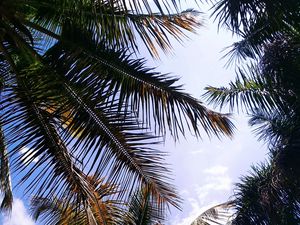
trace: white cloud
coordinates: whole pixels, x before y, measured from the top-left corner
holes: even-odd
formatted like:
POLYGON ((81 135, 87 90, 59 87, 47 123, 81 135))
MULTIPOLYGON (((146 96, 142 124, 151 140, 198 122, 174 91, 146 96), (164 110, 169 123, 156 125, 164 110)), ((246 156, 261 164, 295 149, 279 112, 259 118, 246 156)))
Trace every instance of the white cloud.
POLYGON ((219 165, 218 166, 214 166, 206 169, 203 171, 203 173, 213 175, 222 175, 227 173, 228 169, 228 167, 223 166, 219 165))
MULTIPOLYGON (((32 157, 34 153, 32 149, 30 149, 27 147, 23 147, 22 149, 21 147, 20 153, 23 154, 22 159, 23 163, 28 164, 29 162, 27 161, 31 160, 31 156, 32 157)), ((36 163, 36 161, 37 163, 39 159, 37 157, 33 159, 32 162, 36 163)))
POLYGON ((205 203, 205 200, 209 194, 216 192, 220 192, 227 191, 231 190, 232 186, 232 180, 228 174, 227 175, 228 169, 228 168, 224 166, 218 165, 206 169, 202 172, 207 175, 204 179, 205 183, 202 185, 195 188, 195 191, 197 194, 198 199, 203 203, 205 203))
POLYGON ((200 149, 192 151, 189 153, 193 155, 200 154, 204 153, 204 149, 200 149))
POLYGON ((11 215, 5 215, 3 221, 3 225, 32 225, 36 224, 34 222, 30 217, 21 199, 14 199, 11 215))
POLYGON ((204 200, 206 196, 213 192, 214 191, 227 191, 231 190, 232 186, 232 182, 231 178, 227 175, 223 175, 225 176, 216 176, 208 178, 207 179, 208 182, 205 184, 196 188, 197 195, 200 200, 204 200))

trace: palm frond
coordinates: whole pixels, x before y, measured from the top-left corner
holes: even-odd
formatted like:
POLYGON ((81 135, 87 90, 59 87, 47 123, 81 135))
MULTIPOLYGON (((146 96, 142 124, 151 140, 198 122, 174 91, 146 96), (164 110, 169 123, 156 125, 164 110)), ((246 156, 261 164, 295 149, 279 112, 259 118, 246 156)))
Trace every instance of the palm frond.
MULTIPOLYGON (((48 197, 55 194, 68 200, 75 198, 78 205, 85 205, 86 212, 93 218, 93 214, 89 213, 90 206, 86 200, 95 198, 92 190, 86 179, 86 177, 73 160, 73 157, 59 136, 48 114, 39 107, 41 95, 34 93, 34 88, 39 86, 36 82, 35 85, 30 86, 30 79, 23 79, 27 74, 18 73, 13 87, 14 93, 11 92, 11 88, 5 90, 5 100, 2 101, 3 107, 3 113, 2 117, 3 121, 3 126, 7 128, 8 136, 7 134, 8 141, 7 142, 11 150, 13 170, 17 170, 24 175, 20 182, 21 183, 27 182, 29 178, 30 180, 27 187, 27 191, 34 192, 42 196, 48 197), (24 155, 19 155, 19 151, 25 146, 30 146, 31 153, 24 155), (19 109, 14 114, 8 113, 16 107, 19 109), (77 193, 70 193, 70 190, 77 190, 77 193), (37 161, 34 165, 30 164, 37 159, 37 161)), ((16 64, 16 69, 20 66, 16 64)))
POLYGON ((239 75, 236 79, 236 81, 229 84, 229 88, 221 87, 222 88, 208 87, 207 86, 205 95, 209 102, 222 107, 228 104, 231 111, 234 107, 245 109, 249 112, 249 111, 257 109, 263 110, 267 112, 274 110, 284 114, 288 114, 297 108, 296 104, 299 87, 298 75, 299 69, 299 54, 297 53, 299 50, 299 38, 291 38, 287 37, 277 39, 266 46, 264 54, 259 63, 251 65, 247 70, 239 69, 239 75))
POLYGON ((226 115, 219 114, 204 107, 200 101, 181 91, 181 86, 173 84, 178 80, 175 78, 170 78, 163 74, 160 74, 144 67, 143 61, 130 59, 126 52, 107 49, 102 45, 95 45, 91 43, 90 49, 87 51, 83 49, 73 48, 64 48, 62 45, 58 44, 48 51, 47 57, 54 62, 56 67, 68 65, 74 65, 70 71, 64 71, 75 80, 84 80, 86 84, 90 86, 97 83, 98 87, 101 83, 108 85, 113 96, 118 96, 120 106, 124 101, 126 108, 138 113, 143 112, 142 119, 151 125, 151 118, 154 118, 154 123, 160 132, 164 134, 167 126, 176 138, 179 132, 184 133, 184 124, 189 124, 189 128, 197 135, 201 135, 198 125, 200 124, 208 134, 217 134, 220 132, 231 136, 233 126, 226 115), (81 64, 73 64, 82 59, 84 59, 81 64), (60 66, 63 60, 64 64, 60 66))
MULTIPOLYGON (((83 204, 88 215, 93 219, 89 203, 86 199, 94 198, 82 170, 87 170, 87 173, 95 172, 99 176, 105 175, 109 181, 122 184, 128 195, 139 185, 146 184, 162 205, 169 203, 178 207, 178 200, 173 188, 167 183, 168 169, 164 167, 161 161, 163 156, 160 152, 150 149, 146 145, 151 144, 152 137, 143 131, 133 116, 116 109, 120 106, 114 103, 108 107, 108 102, 101 98, 101 94, 105 95, 106 90, 96 94, 87 88, 80 86, 73 80, 68 80, 65 73, 47 68, 47 70, 40 69, 41 60, 38 56, 32 65, 28 68, 28 63, 32 63, 32 59, 23 58, 9 59, 14 67, 14 73, 15 81, 12 86, 7 89, 4 103, 4 122, 7 127, 8 138, 10 144, 14 141, 16 146, 10 145, 12 153, 15 157, 13 164, 15 170, 24 174, 21 184, 34 177, 34 182, 28 184, 27 190, 46 198, 55 195, 66 198, 69 202, 75 197, 78 208, 83 204), (66 128, 60 127, 54 113, 47 111, 48 106, 57 105, 58 110, 69 111, 74 119, 66 128), (23 146, 29 146, 33 152, 22 157, 17 154, 23 146), (70 136, 70 127, 78 127, 73 131, 80 131, 81 135, 70 136), (69 192, 73 189, 79 190, 76 194, 69 192), (9 113, 12 107, 17 109, 13 113, 9 113), (39 159, 37 163, 31 164, 35 159, 39 159), (62 104, 65 108, 61 109, 62 104)), ((35 55, 33 49, 26 45, 26 49, 35 55)), ((120 199, 125 196, 120 194, 120 199)))
POLYGON ((279 1, 257 0, 252 1, 244 0, 221 0, 214 5, 214 10, 213 15, 217 18, 219 18, 219 23, 227 26, 238 34, 240 30, 247 29, 255 24, 262 19, 268 18, 270 23, 275 27, 279 24, 290 24, 292 28, 294 25, 298 26, 296 22, 299 20, 299 16, 298 12, 300 5, 297 0, 285 1, 279 1))
MULTIPOLYGON (((252 167, 251 175, 243 177, 241 183, 237 184, 234 203, 235 203, 236 212, 233 224, 258 224, 258 225, 279 223, 280 224, 299 224, 300 218, 297 212, 299 211, 297 200, 299 196, 298 191, 289 194, 289 186, 283 185, 288 175, 276 172, 278 168, 276 164, 277 159, 272 157, 270 163, 262 164, 258 166, 252 167), (291 196, 297 197, 295 199, 291 196)), ((290 186, 292 189, 293 185, 290 186)))
MULTIPOLYGON (((30 175, 36 171, 38 167, 42 167, 49 157, 57 157, 56 161, 65 160, 61 166, 68 166, 64 168, 55 165, 52 173, 50 168, 43 171, 51 174, 44 180, 41 173, 29 189, 37 189, 40 196, 42 191, 41 186, 51 185, 52 174, 60 174, 64 177, 68 174, 75 179, 78 176, 82 176, 78 166, 90 173, 96 173, 99 177, 104 177, 111 182, 122 184, 122 188, 128 191, 127 198, 135 187, 143 184, 147 185, 162 204, 169 203, 178 207, 178 201, 176 193, 170 184, 166 182, 169 171, 162 163, 163 153, 150 148, 151 145, 156 143, 151 135, 144 132, 132 115, 117 110, 118 105, 107 106, 105 99, 97 97, 98 93, 93 92, 93 89, 79 87, 67 81, 64 74, 58 74, 39 66, 30 70, 26 69, 27 81, 27 87, 34 89, 29 96, 25 89, 21 89, 20 97, 12 96, 12 98, 21 98, 16 102, 21 105, 16 107, 22 110, 29 104, 34 104, 14 118, 16 122, 24 124, 21 129, 10 123, 11 129, 17 129, 13 132, 10 132, 11 138, 20 143, 13 152, 17 152, 23 145, 36 146, 32 148, 33 153, 25 160, 30 163, 37 157, 45 159, 38 162, 26 175, 22 182, 27 180, 30 175), (60 112, 68 111, 73 119, 66 127, 59 126, 60 112), (47 105, 52 106, 56 103, 57 107, 55 113, 48 110, 47 105), (64 155, 50 155, 60 151, 64 155), (71 134, 70 130, 77 132, 76 136, 71 134), (52 147, 58 150, 43 150, 52 147), (49 151, 50 156, 42 156, 49 151), (28 100, 24 99, 23 95, 28 96, 28 100), (72 150, 66 149, 68 144, 72 150), (71 175, 74 171, 78 175, 71 175), (44 142, 38 144, 38 140, 44 142), (54 171, 57 166, 58 172, 54 171), (75 167, 71 170, 67 169, 75 167)), ((68 188, 74 188, 76 182, 72 180, 62 181, 53 186, 57 187, 63 185, 61 193, 68 188)), ((25 169, 23 165, 18 164, 17 170, 25 169)), ((83 184, 83 194, 89 192, 83 184)), ((78 177, 77 186, 83 178, 78 177)), ((6 110, 12 106, 7 103, 6 110)), ((8 97, 7 102, 12 101, 8 97)), ((120 198, 124 197, 123 193, 120 198)))
POLYGON ((213 15, 219 19, 219 25, 224 25, 242 38, 242 40, 234 44, 231 51, 228 53, 230 56, 230 60, 252 58, 256 58, 262 55, 265 45, 284 35, 291 36, 299 36, 299 26, 300 18, 299 13, 300 6, 299 2, 294 0, 290 1, 266 1, 257 0, 253 1, 241 0, 236 1, 232 0, 224 0, 217 2, 214 6, 214 10, 213 15))
POLYGON ((185 31, 196 33, 196 29, 200 27, 201 25, 198 18, 200 13, 196 10, 188 9, 190 10, 183 11, 179 13, 167 15, 156 14, 146 15, 129 15, 132 25, 135 29, 144 43, 148 50, 154 57, 158 58, 159 56, 155 43, 166 53, 172 49, 172 46, 168 36, 174 37, 177 41, 182 42, 183 38, 188 38, 184 32, 185 31), (152 40, 154 38, 155 42, 152 40))
POLYGON ((269 86, 270 82, 266 79, 258 75, 259 71, 253 67, 250 71, 253 75, 249 77, 246 76, 244 72, 240 70, 241 75, 237 77, 235 81, 230 83, 228 88, 224 87, 217 88, 209 86, 205 88, 206 92, 204 95, 210 104, 214 103, 213 104, 222 108, 227 105, 228 105, 231 112, 234 108, 239 109, 239 108, 247 110, 257 108, 268 110, 276 106, 275 100, 270 92, 276 91, 269 86))
MULTIPOLYGON (((87 184, 86 179, 81 170, 75 164, 70 153, 59 137, 53 126, 48 122, 49 118, 38 107, 29 96, 27 91, 21 90, 21 93, 25 95, 25 99, 21 97, 22 103, 26 109, 25 113, 30 114, 23 123, 25 130, 32 130, 26 133, 23 138, 27 138, 26 142, 30 145, 36 147, 31 147, 33 153, 23 156, 23 158, 17 160, 14 164, 16 169, 22 171, 26 171, 26 175, 22 178, 21 183, 25 182, 29 179, 30 175, 36 174, 35 177, 36 177, 35 181, 28 184, 28 191, 36 190, 38 195, 45 196, 51 196, 56 193, 65 197, 63 198, 69 199, 75 197, 79 203, 86 204, 86 199, 94 197, 90 188, 87 184), (37 163, 29 169, 26 164, 38 158, 39 159, 37 163), (79 191, 74 195, 70 194, 69 190, 74 190, 74 189, 79 191), (49 175, 45 178, 45 173, 49 175), (40 142, 36 142, 39 140, 43 140, 40 142)), ((17 140, 21 142, 19 146, 24 144, 24 140, 17 140)), ((23 88, 28 89, 28 86, 23 88)), ((17 147, 14 151, 18 150, 17 147)), ((19 129, 18 132, 22 132, 19 129)))
POLYGON ((144 224, 142 225, 161 224, 165 219, 165 211, 166 209, 161 207, 158 203, 157 199, 151 193, 148 189, 144 187, 133 194, 128 205, 128 210, 124 217, 124 223, 128 224, 129 225, 137 225, 144 224))
MULTIPOLYGON (((146 14, 141 11, 131 11, 120 1, 110 2, 112 1, 68 2, 63 1, 54 3, 48 0, 44 0, 42 4, 39 2, 32 2, 31 7, 35 8, 36 14, 32 14, 31 18, 18 18, 24 23, 33 29, 45 33, 41 30, 45 29, 47 34, 51 33, 60 35, 62 24, 70 23, 74 26, 78 26, 85 30, 92 31, 96 39, 101 37, 111 46, 123 48, 129 46, 134 50, 138 50, 137 42, 139 37, 153 56, 158 57, 157 46, 166 52, 172 48, 169 39, 170 35, 179 41, 186 36, 184 31, 194 32, 201 24, 198 19, 200 13, 195 10, 188 10, 181 12, 170 13, 172 10, 165 13, 153 13, 151 9, 146 14)), ((51 38, 49 41, 52 42, 51 38)))
MULTIPOLYGON (((2 201, 0 207, 2 210, 6 210, 10 211, 12 207, 13 199, 12 187, 11 176, 10 165, 9 161, 10 159, 8 154, 7 143, 5 137, 3 126, 2 113, 2 103, 4 95, 5 86, 9 84, 10 68, 6 60, 4 55, 1 55, 2 59, 0 61, 0 97, 1 114, 0 119, 0 189, 2 197, 2 201)), ((4 49, 4 45, 0 45, 0 49, 4 49)))
MULTIPOLYGON (((77 203, 74 201, 67 202, 66 199, 59 199, 54 197, 50 198, 46 198, 35 196, 31 201, 31 212, 34 219, 37 220, 42 221, 47 224, 77 224, 75 225, 94 224, 90 220, 84 209, 86 207, 83 205, 78 209, 77 203)), ((94 194, 97 199, 88 199, 91 206, 91 212, 95 217, 95 223, 98 224, 119 224, 118 220, 122 221, 122 211, 123 211, 121 203, 113 200, 112 195, 115 193, 116 189, 108 184, 104 184, 101 180, 96 181, 94 177, 88 177, 90 184, 95 187, 94 194), (102 208, 100 211, 98 207, 102 208), (105 218, 105 221, 102 219, 105 218)))
POLYGON ((233 218, 233 214, 232 209, 234 207, 234 203, 233 201, 229 201, 212 207, 208 209, 205 211, 193 221, 191 225, 212 225, 216 224, 220 225, 231 224, 231 222, 233 218))
POLYGON ((50 199, 38 197, 33 197, 31 201, 31 209, 33 216, 35 220, 39 219, 44 222, 48 224, 84 224, 85 221, 87 225, 89 223, 87 222, 82 219, 86 213, 82 212, 78 213, 76 217, 74 212, 76 209, 75 205, 74 207, 70 206, 71 204, 66 207, 65 202, 61 202, 60 200, 54 198, 50 199))
POLYGON ((249 125, 256 127, 254 131, 258 137, 258 140, 263 140, 271 145, 276 146, 280 142, 291 135, 295 129, 295 119, 297 119, 293 111, 288 114, 284 114, 279 111, 274 110, 270 112, 263 110, 257 109, 253 109, 250 115, 251 117, 249 120, 249 125))

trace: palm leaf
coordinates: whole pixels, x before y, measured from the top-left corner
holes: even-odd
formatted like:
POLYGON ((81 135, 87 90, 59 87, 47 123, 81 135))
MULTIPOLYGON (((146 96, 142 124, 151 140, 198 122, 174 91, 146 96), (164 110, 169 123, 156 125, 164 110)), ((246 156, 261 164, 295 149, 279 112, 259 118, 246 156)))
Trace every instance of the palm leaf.
MULTIPOLYGON (((22 183, 27 181, 32 174, 36 179, 28 185, 28 191, 37 190, 37 194, 44 196, 51 196, 55 193, 63 196, 67 199, 75 197, 79 203, 86 204, 86 199, 94 198, 90 186, 87 185, 86 179, 82 172, 73 161, 72 157, 66 146, 65 146, 52 125, 48 122, 49 118, 32 100, 28 92, 28 86, 25 86, 24 89, 19 90, 24 96, 19 96, 23 106, 25 115, 28 114, 24 121, 19 121, 25 126, 21 129, 17 129, 15 132, 19 134, 23 131, 27 131, 22 138, 16 138, 15 141, 21 143, 12 151, 15 152, 23 145, 24 146, 24 138, 28 138, 25 142, 32 146, 32 154, 25 155, 22 159, 18 158, 14 165, 16 170, 27 171, 26 173, 20 182, 22 183), (30 168, 27 167, 27 162, 31 162, 38 157, 39 161, 35 165, 30 168), (68 190, 78 190, 77 195, 72 195, 68 190), (48 174, 47 178, 44 174, 48 174)), ((18 88, 23 85, 18 84, 18 88)), ((86 205, 88 210, 89 205, 86 205)))
MULTIPOLYGON (((144 146, 151 144, 152 137, 143 131, 130 115, 120 113, 116 106, 107 107, 107 102, 99 102, 100 98, 93 99, 94 92, 86 91, 72 87, 71 83, 68 84, 64 77, 55 73, 55 78, 52 71, 38 69, 27 70, 27 86, 34 90, 28 95, 25 89, 18 90, 21 94, 10 97, 20 99, 15 103, 20 105, 13 106, 23 110, 28 104, 32 104, 30 108, 14 117, 16 124, 25 124, 20 128, 10 123, 11 129, 11 138, 20 144, 13 151, 17 152, 23 145, 38 146, 32 149, 34 153, 25 160, 30 163, 37 157, 44 158, 26 174, 22 182, 27 180, 33 172, 47 160, 48 156, 42 155, 49 150, 42 150, 46 148, 53 147, 55 143, 60 143, 57 150, 50 151, 49 153, 64 152, 63 155, 52 155, 59 160, 66 160, 62 165, 74 167, 80 162, 83 168, 93 172, 102 177, 108 176, 109 180, 114 183, 121 183, 123 188, 127 190, 129 195, 136 185, 146 184, 158 198, 161 204, 170 203, 178 207, 177 197, 170 185, 166 182, 168 169, 162 166, 162 153, 144 146), (47 111, 47 102, 52 104, 56 102, 62 102, 65 110, 71 112, 73 120, 66 128, 59 127, 54 117, 61 114, 47 111), (71 135, 69 130, 75 130, 81 133, 80 135, 71 135), (72 153, 64 147, 64 142, 72 147, 72 153), (44 144, 36 142, 45 139, 44 144), (28 100, 24 99, 23 95, 28 96, 28 100), (35 127, 37 122, 39 126, 35 127), (59 132, 56 132, 57 127, 59 132)), ((30 185, 28 189, 37 188, 39 196, 42 191, 39 187, 50 185, 54 177, 49 176, 44 180, 41 173, 34 183, 30 185)), ((69 171, 68 168, 61 168, 62 175, 74 172, 80 176, 79 169, 69 171)), ((7 103, 16 101, 7 97, 6 111, 13 107, 7 103)), ((72 186, 67 185, 60 193, 62 194, 65 188, 70 188, 77 182, 67 180, 72 186)), ((23 170, 25 166, 18 163, 17 170, 23 170)), ((83 195, 87 191, 82 187, 83 195)), ((43 171, 52 174, 48 169, 43 171)), ((55 175, 60 172, 54 170, 55 175)), ((6 121, 12 121, 8 117, 6 121)), ((44 193, 51 196, 52 193, 44 193)), ((60 185, 59 181, 56 185, 60 185)))
POLYGON ((132 196, 128 205, 128 210, 124 216, 124 223, 128 224, 129 225, 144 225, 161 224, 165 219, 165 211, 166 209, 161 207, 158 203, 157 199, 151 193, 147 188, 142 188, 132 195, 132 196))
POLYGON ((241 183, 237 184, 237 188, 235 194, 235 206, 236 212, 233 224, 257 224, 261 225, 278 223, 283 224, 295 224, 299 223, 300 219, 298 215, 299 209, 298 205, 299 194, 297 188, 293 189, 294 185, 290 183, 288 185, 284 185, 285 182, 289 180, 288 175, 283 173, 277 163, 281 161, 278 157, 278 153, 282 155, 282 152, 277 152, 276 158, 271 158, 270 163, 261 164, 261 165, 253 167, 250 175, 243 177, 241 183), (291 188, 294 192, 290 192, 291 188))
MULTIPOLYGON (((35 220, 39 219, 45 223, 50 224, 77 224, 75 225, 83 224, 93 224, 93 222, 89 221, 90 219, 84 210, 85 206, 83 205, 78 209, 77 203, 74 201, 68 202, 64 199, 59 199, 54 197, 50 198, 43 198, 36 195, 31 201, 31 210, 33 217, 35 220)), ((94 187, 94 194, 97 198, 94 200, 89 199, 91 207, 91 213, 95 216, 95 220, 96 224, 119 224, 117 219, 122 220, 122 211, 120 202, 114 201, 112 197, 116 190, 115 188, 108 184, 104 184, 102 180, 95 181, 95 177, 88 177, 89 182, 90 180, 90 185, 94 187), (98 207, 102 208, 100 211, 98 207)))
POLYGON ((256 58, 262 55, 265 46, 279 37, 283 35, 292 36, 299 36, 299 20, 300 22, 299 11, 300 5, 297 0, 285 1, 273 1, 257 0, 253 1, 241 0, 236 1, 234 0, 223 0, 216 3, 215 2, 213 15, 219 19, 219 25, 224 25, 242 38, 242 40, 234 44, 231 51, 227 54, 231 55, 230 61, 237 59, 256 58))
POLYGON ((205 211, 199 216, 198 216, 196 220, 195 219, 191 225, 212 225, 216 224, 220 225, 231 224, 231 222, 233 215, 232 208, 234 207, 234 203, 233 201, 229 201, 212 207, 205 211))
MULTIPOLYGON (((3 198, 0 206, 2 210, 11 210, 13 199, 12 187, 9 161, 9 157, 7 147, 7 145, 3 131, 2 119, 2 115, 1 113, 0 122, 0 187, 1 193, 3 196, 3 198)), ((9 82, 9 73, 8 71, 9 67, 6 61, 1 59, 0 68, 1 79, 0 84, 0 99, 1 111, 2 109, 2 99, 4 96, 4 88, 9 82)), ((2 46, 0 45, 0 50, 2 46)), ((3 58, 4 60, 4 56, 2 56, 3 58)))
MULTIPOLYGON (((182 92, 180 86, 173 84, 178 79, 172 78, 168 78, 165 74, 160 74, 144 67, 143 61, 130 59, 124 51, 118 51, 107 49, 103 44, 97 45, 90 43, 89 49, 65 48, 59 43, 47 52, 50 61, 55 62, 55 67, 69 65, 74 67, 68 71, 64 71, 75 80, 85 80, 86 85, 93 85, 97 83, 98 87, 102 82, 105 86, 101 88, 103 90, 108 84, 113 96, 118 96, 120 106, 124 101, 127 108, 138 113, 143 112, 142 116, 143 120, 150 124, 153 116, 155 125, 161 133, 165 133, 167 127, 176 138, 180 130, 184 135, 184 123, 189 124, 189 128, 197 135, 201 135, 197 124, 201 124, 205 131, 209 134, 217 134, 221 132, 230 136, 232 132, 232 125, 225 115, 216 113, 205 108, 202 103, 189 95, 182 92), (81 64, 73 64, 80 60, 81 64), (65 64, 60 66, 62 59, 65 64)), ((84 40, 78 40, 81 42, 72 41, 79 44, 84 40)), ((88 43, 86 39, 84 43, 88 43)), ((99 89, 94 91, 99 92, 99 89)))
POLYGON ((299 17, 298 11, 299 7, 299 2, 295 0, 287 1, 279 1, 257 0, 252 1, 242 0, 221 0, 214 5, 214 10, 213 15, 219 18, 219 23, 227 26, 238 34, 240 30, 247 29, 255 24, 263 18, 269 18, 269 22, 272 23, 272 27, 276 27, 278 24, 282 25, 289 24, 291 29, 294 25, 298 26, 296 22, 299 17))
POLYGON ((212 103, 221 108, 228 105, 230 110, 241 108, 242 109, 248 110, 252 108, 259 108, 267 110, 270 109, 276 105, 275 101, 276 101, 273 97, 272 92, 277 90, 272 89, 268 80, 261 76, 257 75, 259 72, 253 68, 249 70, 253 75, 249 77, 246 76, 243 71, 240 71, 241 75, 237 77, 235 81, 230 83, 228 88, 224 87, 217 88, 209 86, 205 88, 206 92, 204 95, 210 104, 212 103))
POLYGON ((258 140, 263 140, 272 145, 275 146, 291 135, 295 129, 295 125, 294 122, 297 118, 294 112, 290 112, 290 114, 284 114, 280 112, 274 110, 270 112, 265 111, 257 109, 252 110, 251 117, 249 120, 249 125, 256 127, 254 131, 258 137, 258 140))
MULTIPOLYGON (((147 13, 143 13, 144 10, 137 10, 130 11, 122 1, 117 1, 113 2, 109 1, 75 1, 59 1, 43 0, 43 3, 32 1, 30 7, 35 9, 36 14, 33 13, 30 18, 18 17, 18 19, 28 26, 43 33, 48 34, 52 33, 60 35, 61 31, 61 24, 72 23, 72 25, 79 26, 83 29, 93 31, 95 37, 105 38, 107 43, 113 46, 126 47, 130 45, 134 50, 138 50, 137 41, 137 36, 139 36, 152 55, 158 57, 157 46, 166 51, 171 50, 171 44, 169 40, 169 35, 180 41, 185 35, 183 30, 194 32, 200 25, 197 19, 199 13, 194 10, 188 10, 181 12, 171 13, 172 10, 167 12, 153 13, 150 7, 147 13), (44 28, 46 32, 42 31, 44 28)), ((170 4, 167 8, 172 8, 170 4)))

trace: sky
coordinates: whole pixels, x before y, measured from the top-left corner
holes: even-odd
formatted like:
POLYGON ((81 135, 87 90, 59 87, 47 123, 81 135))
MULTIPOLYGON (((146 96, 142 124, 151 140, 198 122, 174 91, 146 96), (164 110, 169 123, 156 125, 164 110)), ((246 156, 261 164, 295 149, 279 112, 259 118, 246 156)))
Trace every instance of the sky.
MULTIPOLYGON (((227 201, 233 193, 235 183, 238 182, 240 177, 247 174, 251 165, 264 160, 267 153, 265 145, 256 141, 256 139, 247 124, 247 116, 243 114, 234 114, 232 118, 237 128, 234 137, 231 139, 225 137, 220 140, 215 137, 209 139, 204 133, 202 140, 197 139, 188 133, 186 139, 182 138, 175 144, 172 139, 167 138, 166 143, 161 146, 161 149, 169 153, 167 160, 173 172, 174 183, 177 188, 178 192, 183 200, 182 211, 175 210, 171 209, 171 214, 166 225, 190 225, 194 219, 206 209, 216 204, 227 201)), ((231 33, 222 29, 218 32, 217 25, 212 23, 206 14, 204 25, 198 31, 198 35, 189 35, 190 39, 181 44, 174 42, 174 53, 167 55, 161 55, 161 60, 155 60, 148 57, 148 65, 157 67, 157 70, 163 73, 170 73, 181 78, 178 83, 183 84, 185 91, 204 101, 201 97, 205 91, 203 88, 209 85, 218 87, 227 85, 229 81, 235 78, 234 66, 225 69, 225 65, 228 59, 221 59, 225 52, 221 50, 233 43, 236 39, 232 37, 231 33)), ((29 218, 26 200, 20 195, 15 199, 11 216, 4 216, 2 223, 4 225, 34 225, 35 223, 29 218)), ((197 8, 192 1, 187 1, 189 7, 197 8)), ((140 55, 147 55, 147 53, 142 51, 140 55)))

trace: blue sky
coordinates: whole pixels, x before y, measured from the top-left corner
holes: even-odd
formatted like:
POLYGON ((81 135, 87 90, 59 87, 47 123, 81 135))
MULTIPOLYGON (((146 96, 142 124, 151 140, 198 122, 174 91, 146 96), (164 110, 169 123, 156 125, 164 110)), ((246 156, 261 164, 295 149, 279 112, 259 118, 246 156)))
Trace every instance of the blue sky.
MULTIPOLYGON (((234 183, 238 182, 240 177, 247 174, 251 165, 263 160, 266 154, 266 147, 262 143, 258 143, 247 124, 247 119, 246 115, 239 115, 233 114, 233 120, 237 127, 234 139, 224 138, 220 139, 214 138, 209 139, 203 132, 203 140, 198 140, 187 133, 186 139, 182 138, 178 143, 174 143, 172 139, 167 138, 166 143, 160 147, 163 150, 169 153, 167 160, 172 166, 174 182, 183 200, 183 211, 177 211, 173 210, 167 225, 188 225, 204 210, 212 205, 226 201, 233 193, 233 187, 234 183)), ((207 14, 204 26, 198 31, 198 35, 189 35, 191 40, 185 41, 183 45, 174 42, 174 53, 169 55, 162 55, 161 60, 154 60, 149 57, 149 65, 156 66, 158 71, 165 73, 169 73, 181 77, 179 83, 184 85, 184 89, 195 97, 200 98, 204 91, 203 89, 208 85, 217 86, 226 86, 229 81, 235 79, 234 66, 226 69, 224 66, 228 59, 220 59, 225 53, 221 51, 226 47, 232 44, 235 40, 230 33, 221 29, 218 34, 216 25, 210 21, 207 14)), ((29 217, 25 199, 17 191, 17 197, 15 201, 11 217, 4 217, 2 224, 7 225, 33 225, 34 223, 29 217)), ((189 7, 193 7, 198 8, 192 3, 195 1, 187 1, 189 7)), ((146 52, 141 52, 141 55, 147 55, 146 52)))

